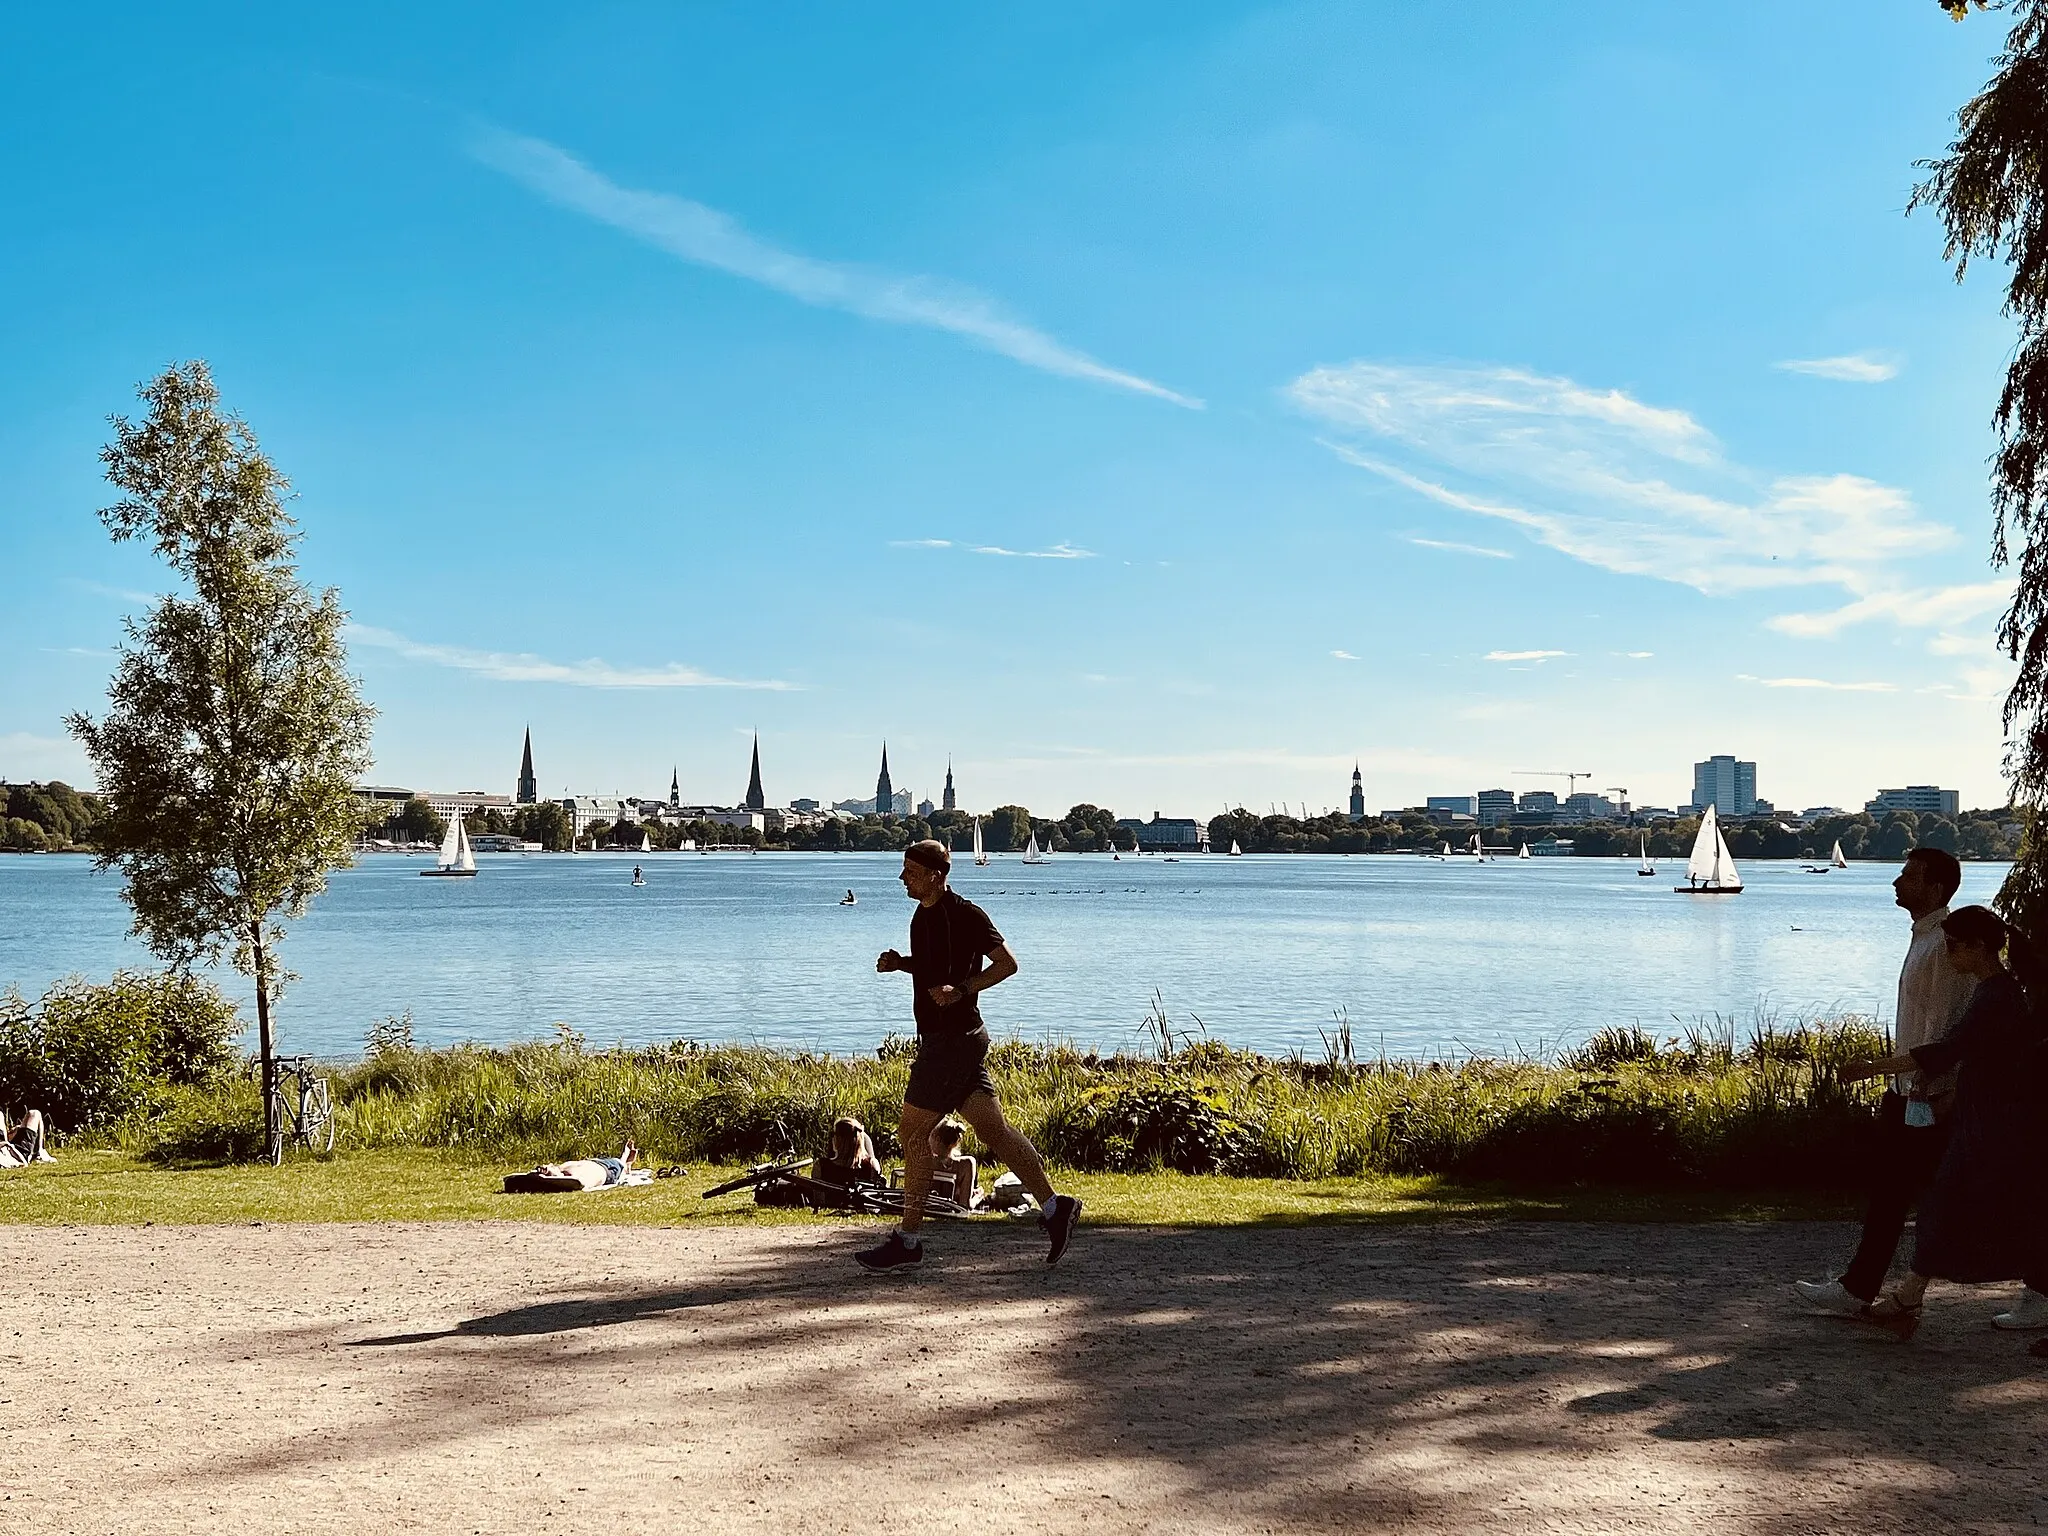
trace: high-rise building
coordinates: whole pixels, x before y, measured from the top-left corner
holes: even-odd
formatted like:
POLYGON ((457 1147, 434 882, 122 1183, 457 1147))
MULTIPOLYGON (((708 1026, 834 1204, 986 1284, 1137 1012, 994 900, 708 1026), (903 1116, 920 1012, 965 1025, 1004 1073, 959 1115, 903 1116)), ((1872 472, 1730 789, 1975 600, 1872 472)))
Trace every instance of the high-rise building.
POLYGON ((949 758, 942 797, 942 809, 949 812, 957 810, 957 801, 952 766, 949 758))
POLYGON ((1477 808, 1475 795, 1432 795, 1425 798, 1425 807, 1428 812, 1452 815, 1475 816, 1477 808))
POLYGON ((1514 791, 1506 789, 1490 789, 1480 791, 1476 797, 1478 819, 1483 827, 1494 827, 1510 823, 1516 807, 1514 791))
POLYGON ((749 782, 743 808, 752 811, 764 811, 766 807, 765 795, 762 783, 759 758, 759 739, 756 731, 753 742, 749 782))
POLYGON ((1349 798, 1349 816, 1354 823, 1366 819, 1365 795, 1362 783, 1362 776, 1359 766, 1355 763, 1349 798))
POLYGON ((515 803, 521 805, 532 805, 538 802, 537 783, 532 762, 530 728, 526 729, 521 766, 516 788, 515 803))
POLYGON ((874 804, 876 815, 890 815, 894 809, 895 797, 888 764, 886 741, 882 749, 881 765, 878 777, 874 804))
POLYGON ((1693 806, 1702 811, 1711 804, 1720 816, 1747 816, 1754 813, 1757 798, 1755 762, 1741 762, 1731 755, 1719 754, 1694 765, 1693 806))
POLYGON ((928 821, 936 812, 938 808, 934 805, 928 796, 919 802, 917 808, 918 815, 928 821))
POLYGON ((1875 798, 1867 802, 1864 808, 1867 812, 1875 814, 1893 810, 1907 810, 1923 815, 1939 815, 1954 821, 1959 812, 1959 791, 1942 789, 1931 784, 1894 789, 1880 789, 1875 798))
POLYGON ((1615 819, 1618 814, 1616 804, 1605 795, 1593 792, 1579 792, 1567 796, 1563 808, 1569 818, 1576 821, 1602 821, 1615 819))

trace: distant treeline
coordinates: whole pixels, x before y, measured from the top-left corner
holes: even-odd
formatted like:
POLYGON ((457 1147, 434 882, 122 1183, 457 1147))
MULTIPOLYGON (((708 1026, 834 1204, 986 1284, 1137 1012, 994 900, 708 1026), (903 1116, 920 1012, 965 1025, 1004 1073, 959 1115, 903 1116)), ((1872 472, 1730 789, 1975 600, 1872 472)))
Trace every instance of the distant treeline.
POLYGON ((57 851, 92 847, 92 831, 104 814, 104 804, 96 795, 79 792, 61 781, 0 785, 0 851, 28 852, 57 851))

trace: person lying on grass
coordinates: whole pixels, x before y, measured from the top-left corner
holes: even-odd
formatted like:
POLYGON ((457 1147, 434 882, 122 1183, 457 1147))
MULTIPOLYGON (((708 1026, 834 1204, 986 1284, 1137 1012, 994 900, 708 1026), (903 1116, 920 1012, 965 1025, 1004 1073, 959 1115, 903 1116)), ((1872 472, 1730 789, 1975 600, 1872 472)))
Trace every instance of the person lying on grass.
MULTIPOLYGON (((977 1179, 978 1171, 976 1159, 961 1152, 965 1137, 965 1126, 948 1118, 934 1126, 928 1138, 934 1180, 950 1183, 951 1198, 963 1208, 974 1209, 978 1203, 977 1179)), ((948 1192, 942 1184, 938 1192, 948 1192)))
POLYGON ((821 1182, 848 1188, 864 1185, 883 1186, 886 1179, 872 1142, 861 1121, 851 1116, 842 1116, 833 1125, 827 1154, 813 1165, 812 1176, 821 1182))
POLYGON ((569 1192, 590 1190, 614 1186, 623 1183, 637 1156, 637 1150, 629 1140, 617 1157, 597 1157, 537 1165, 531 1176, 536 1186, 544 1190, 569 1192))
POLYGON ((10 1125, 4 1110, 0 1110, 0 1168, 19 1168, 37 1162, 51 1162, 55 1160, 47 1148, 44 1117, 38 1109, 27 1109, 19 1121, 10 1125))

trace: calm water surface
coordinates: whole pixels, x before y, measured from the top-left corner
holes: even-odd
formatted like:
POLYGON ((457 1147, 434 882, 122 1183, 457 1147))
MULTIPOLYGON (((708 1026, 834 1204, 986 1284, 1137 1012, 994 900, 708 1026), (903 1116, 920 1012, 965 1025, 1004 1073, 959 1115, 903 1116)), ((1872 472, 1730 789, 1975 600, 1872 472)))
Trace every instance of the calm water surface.
MULTIPOLYGON (((1734 1014, 1745 1026, 1761 1006, 1788 1015, 1837 1008, 1889 1014, 1908 925, 1891 901, 1892 866, 1867 864, 1815 877, 1790 864, 1747 863, 1742 896, 1692 899, 1671 892, 1682 862, 1638 879, 1632 862, 1574 859, 1445 864, 1406 856, 1186 858, 1176 863, 1083 856, 1027 868, 1011 857, 955 871, 956 886, 988 909, 1024 967, 983 1005, 994 1033, 1112 1048, 1131 1045, 1156 989, 1179 1027, 1198 1015, 1214 1037, 1269 1052, 1321 1051, 1317 1031, 1346 1011, 1360 1056, 1555 1050, 1604 1025, 1734 1014)), ((420 880, 427 859, 382 854, 339 874, 284 947, 298 976, 279 1015, 287 1050, 354 1056, 373 1020, 409 1009, 423 1043, 533 1039, 565 1021, 595 1044, 689 1038, 867 1051, 887 1032, 910 1032, 906 979, 872 971, 879 950, 906 945, 909 908, 888 855, 645 856, 646 886, 630 886, 630 856, 482 856, 476 880, 420 880)), ((127 932, 117 879, 76 856, 0 857, 0 979, 32 995, 58 977, 151 963, 127 932)), ((2007 866, 1967 864, 1960 901, 1989 899, 2007 866)))

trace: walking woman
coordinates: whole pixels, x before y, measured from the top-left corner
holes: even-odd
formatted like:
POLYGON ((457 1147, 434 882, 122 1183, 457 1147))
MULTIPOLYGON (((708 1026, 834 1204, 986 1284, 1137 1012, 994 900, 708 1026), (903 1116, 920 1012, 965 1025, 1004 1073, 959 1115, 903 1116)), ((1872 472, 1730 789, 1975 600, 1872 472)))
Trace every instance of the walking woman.
POLYGON ((1930 1190, 1920 1206, 1911 1274, 1891 1292, 1865 1309, 1864 1318, 1908 1338, 1917 1327, 1928 1281, 1937 1278, 1971 1285, 2020 1278, 2026 1286, 2017 1305, 1992 1320, 2006 1329, 2048 1329, 2048 1116, 2041 1105, 2048 1071, 2048 1034, 2001 958, 2009 933, 1999 916, 1979 905, 1951 913, 1942 923, 1951 965, 1979 983, 1966 1012, 1946 1038, 1844 1072, 1845 1080, 1912 1071, 1932 1078, 1959 1066, 1952 1137, 1930 1190))

